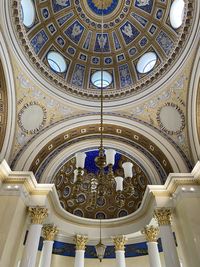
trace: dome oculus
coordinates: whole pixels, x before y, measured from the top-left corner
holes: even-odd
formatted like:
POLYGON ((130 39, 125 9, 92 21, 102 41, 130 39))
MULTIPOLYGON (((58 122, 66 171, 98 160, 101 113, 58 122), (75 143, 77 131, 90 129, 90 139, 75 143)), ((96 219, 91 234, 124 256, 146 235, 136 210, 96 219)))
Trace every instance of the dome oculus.
POLYGON ((34 24, 36 12, 35 11, 35 7, 32 0, 21 0, 21 4, 22 20, 24 25, 29 28, 34 24))
POLYGON ((175 29, 177 29, 182 25, 184 16, 184 12, 185 4, 184 0, 174 0, 174 1, 171 6, 170 11, 170 20, 171 26, 175 29))
POLYGON ((112 75, 107 71, 97 71, 93 73, 91 77, 91 81, 94 86, 99 88, 103 87, 104 88, 109 86, 112 82, 112 75))
POLYGON ((63 56, 59 53, 54 51, 50 51, 47 55, 47 60, 52 70, 56 71, 54 72, 62 73, 66 71, 67 69, 67 65, 65 60, 63 56))
POLYGON ((155 65, 157 60, 157 56, 155 52, 150 52, 146 53, 142 56, 140 58, 137 64, 137 71, 140 73, 146 73, 150 71, 154 68, 155 65))

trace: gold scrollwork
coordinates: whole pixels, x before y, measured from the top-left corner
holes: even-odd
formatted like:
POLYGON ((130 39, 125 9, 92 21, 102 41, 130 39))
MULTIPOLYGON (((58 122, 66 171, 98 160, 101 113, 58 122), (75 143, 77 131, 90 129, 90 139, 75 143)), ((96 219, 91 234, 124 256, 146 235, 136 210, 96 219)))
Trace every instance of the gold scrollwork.
POLYGON ((171 224, 171 220, 172 216, 171 213, 171 209, 169 208, 158 208, 160 209, 156 209, 154 212, 154 216, 158 222, 159 225, 169 225, 171 224))
POLYGON ((31 218, 31 223, 34 224, 43 224, 43 222, 48 215, 48 210, 47 208, 36 206, 38 207, 30 207, 28 208, 29 214, 31 218))
POLYGON ((145 229, 141 231, 143 235, 144 233, 146 237, 146 239, 149 243, 150 242, 157 242, 157 237, 159 232, 159 228, 154 226, 147 226, 144 228, 145 229))
POLYGON ((80 235, 76 235, 75 240, 74 238, 76 245, 76 250, 85 250, 85 247, 88 240, 87 236, 80 235))
POLYGON ((49 224, 47 224, 43 226, 42 231, 43 236, 44 240, 51 241, 53 241, 55 237, 55 236, 58 232, 57 227, 55 225, 49 224))
POLYGON ((126 236, 118 236, 113 238, 113 242, 115 246, 115 249, 116 251, 121 250, 123 251, 125 248, 125 244, 127 240, 126 236))

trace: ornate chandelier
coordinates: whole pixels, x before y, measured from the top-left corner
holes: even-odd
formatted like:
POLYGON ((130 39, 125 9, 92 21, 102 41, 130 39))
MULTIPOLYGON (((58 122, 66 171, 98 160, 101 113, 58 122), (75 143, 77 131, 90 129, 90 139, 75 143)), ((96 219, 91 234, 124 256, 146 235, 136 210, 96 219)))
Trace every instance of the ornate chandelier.
MULTIPOLYGON (((133 164, 130 162, 125 162, 121 165, 124 171, 124 178, 120 176, 115 177, 113 170, 115 159, 116 151, 113 149, 104 149, 103 142, 103 90, 112 84, 112 75, 108 71, 103 69, 103 63, 102 61, 101 70, 94 72, 91 77, 91 81, 95 87, 101 90, 101 113, 100 126, 100 145, 98 149, 98 155, 95 159, 95 164, 99 170, 95 177, 91 178, 89 187, 91 196, 90 201, 90 208, 96 208, 97 204, 97 199, 101 199, 105 196, 112 198, 115 191, 116 197, 116 202, 118 209, 122 208, 125 204, 125 195, 131 196, 134 192, 134 186, 132 182, 133 170, 133 164), (109 169, 106 172, 105 168, 109 169)), ((87 154, 83 152, 79 152, 75 154, 76 160, 76 168, 74 172, 74 181, 73 198, 76 199, 81 190, 83 182, 83 178, 86 155, 87 154)), ((101 35, 99 38, 99 45, 101 49, 102 57, 103 61, 103 54, 106 37, 103 32, 103 0, 102 1, 102 16, 101 35)))

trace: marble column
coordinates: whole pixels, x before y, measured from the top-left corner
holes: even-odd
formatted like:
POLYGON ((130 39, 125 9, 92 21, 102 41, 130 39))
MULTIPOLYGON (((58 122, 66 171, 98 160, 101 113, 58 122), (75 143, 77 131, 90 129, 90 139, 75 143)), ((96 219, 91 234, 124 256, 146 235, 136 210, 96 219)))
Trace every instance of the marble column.
POLYGON ((113 242, 115 246, 116 262, 116 267, 126 267, 125 256, 125 244, 127 240, 128 239, 124 236, 118 236, 113 238, 113 242))
POLYGON ((171 227, 171 209, 167 208, 157 208, 154 213, 159 225, 160 233, 162 244, 164 255, 165 263, 166 267, 181 267, 179 260, 177 251, 173 234, 171 227))
POLYGON ((149 263, 150 267, 161 267, 161 263, 158 249, 157 240, 157 236, 159 232, 159 231, 158 227, 150 226, 146 226, 142 232, 145 236, 147 241, 148 251, 149 259, 149 263))
POLYGON ((42 207, 29 207, 28 209, 31 220, 31 224, 29 230, 25 246, 21 262, 20 267, 35 267, 38 248, 41 232, 42 226, 44 219, 48 216, 47 209, 42 207))
POLYGON ((51 259, 52 255, 53 246, 55 235, 56 235, 58 231, 56 226, 49 224, 45 225, 44 225, 42 229, 42 235, 44 239, 43 244, 43 246, 40 259, 39 266, 40 267, 50 267, 51 263, 51 259))
POLYGON ((84 267, 84 261, 85 247, 88 240, 89 239, 85 236, 80 235, 76 235, 75 239, 76 247, 75 258, 74 267, 84 267))

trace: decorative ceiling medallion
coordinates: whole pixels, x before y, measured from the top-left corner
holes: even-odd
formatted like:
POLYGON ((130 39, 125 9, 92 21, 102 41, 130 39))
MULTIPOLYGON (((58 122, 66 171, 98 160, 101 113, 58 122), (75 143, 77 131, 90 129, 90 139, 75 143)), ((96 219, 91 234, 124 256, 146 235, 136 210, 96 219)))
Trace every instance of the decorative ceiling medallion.
POLYGON ((53 0, 44 2, 36 1, 34 3, 38 19, 31 28, 25 27, 21 17, 21 9, 20 0, 13 0, 12 7, 16 30, 29 60, 35 65, 37 71, 41 73, 45 79, 49 79, 49 82, 55 84, 54 88, 68 94, 89 99, 98 100, 100 93, 91 83, 91 76, 94 71, 98 71, 103 61, 105 71, 106 70, 113 74, 113 83, 103 91, 106 98, 113 99, 123 98, 141 93, 148 88, 164 75, 165 71, 174 64, 179 57, 185 42, 192 24, 191 20, 193 16, 186 16, 193 11, 193 4, 192 0, 188 0, 185 6, 184 18, 181 26, 177 29, 173 29, 169 22, 169 12, 171 5, 171 1, 136 0, 108 1, 104 1, 104 10, 109 10, 109 14, 105 15, 103 37, 101 37, 101 16, 95 15, 94 8, 99 8, 99 1, 81 1, 77 0, 73 1, 59 1, 53 0), (137 70, 137 64, 139 60, 147 52, 152 52, 156 54, 157 60, 152 68, 148 72, 140 74, 137 70), (64 72, 56 72, 49 64, 47 60, 47 55, 52 50, 60 54, 63 58, 67 66, 64 72), (103 45, 103 55, 101 52, 100 46, 103 45))
POLYGON ((39 103, 37 102, 31 102, 24 105, 24 106, 20 111, 18 114, 18 123, 23 132, 27 133, 28 134, 34 134, 41 130, 43 128, 46 121, 46 114, 47 116, 46 108, 39 103))
POLYGON ((178 134, 184 129, 185 125, 185 117, 183 112, 178 106, 173 103, 166 103, 166 104, 158 109, 157 114, 157 121, 161 130, 162 130, 168 134, 172 135, 174 134, 178 134))
POLYGON ((87 0, 87 2, 90 8, 95 14, 100 15, 103 13, 103 15, 107 15, 113 12, 113 11, 116 7, 118 4, 119 0, 102 0, 104 1, 100 0, 87 0))
MULTIPOLYGON (((124 193, 125 197, 127 200, 125 206, 119 210, 116 205, 117 191, 115 194, 113 200, 107 195, 98 198, 96 202, 97 203, 96 207, 91 208, 90 203, 92 195, 91 194, 91 188, 82 184, 82 193, 79 194, 75 200, 73 196, 75 187, 74 182, 74 171, 76 168, 75 163, 75 158, 68 161, 57 170, 54 176, 53 182, 55 183, 56 188, 59 193, 59 199, 66 210, 71 213, 75 215, 80 217, 84 217, 94 219, 109 219, 126 216, 131 213, 138 209, 140 204, 148 182, 148 178, 139 165, 132 161, 133 165, 133 176, 132 181, 134 184, 135 191, 134 194, 124 193), (141 176, 143 184, 141 186, 141 176), (69 169, 73 171, 68 172, 69 169)), ((85 165, 83 178, 86 184, 90 185, 90 181, 98 170, 94 162, 94 159, 99 152, 95 150, 93 151, 86 152, 87 154, 85 165)), ((128 160, 130 163, 130 159, 123 155, 117 152, 116 157, 116 161, 113 169, 115 176, 122 176, 123 172, 122 163, 128 160)))

